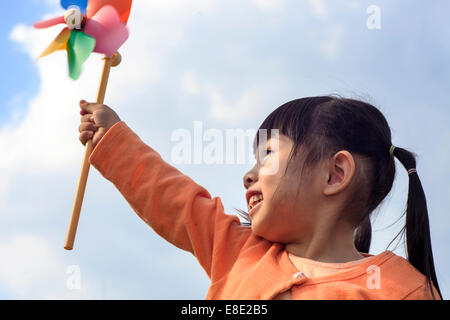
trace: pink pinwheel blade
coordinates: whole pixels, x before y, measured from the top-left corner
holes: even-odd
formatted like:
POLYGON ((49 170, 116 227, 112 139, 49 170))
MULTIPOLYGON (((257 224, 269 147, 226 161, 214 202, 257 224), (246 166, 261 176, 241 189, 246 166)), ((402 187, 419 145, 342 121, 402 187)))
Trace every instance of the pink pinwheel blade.
POLYGON ((96 45, 93 52, 101 53, 111 57, 121 46, 128 38, 129 34, 125 23, 121 22, 119 15, 113 6, 108 5, 101 8, 92 18, 87 21, 83 30, 85 33, 96 39, 96 45))
POLYGON ((39 29, 43 28, 47 28, 58 24, 65 23, 64 16, 60 16, 60 17, 53 18, 35 23, 33 27, 39 29))

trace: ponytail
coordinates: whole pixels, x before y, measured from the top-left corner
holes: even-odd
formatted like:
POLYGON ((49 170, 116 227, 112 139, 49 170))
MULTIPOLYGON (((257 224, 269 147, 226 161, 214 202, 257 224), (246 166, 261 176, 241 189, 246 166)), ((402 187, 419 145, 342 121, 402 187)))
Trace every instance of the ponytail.
POLYGON ((370 217, 370 215, 366 214, 368 215, 364 215, 364 218, 357 227, 356 230, 354 237, 354 242, 356 249, 360 252, 368 253, 370 248, 372 231, 370 217))
POLYGON ((409 186, 406 213, 406 224, 395 238, 406 231, 406 241, 408 261, 419 271, 426 276, 427 281, 427 285, 434 299, 435 297, 432 287, 432 283, 441 297, 442 297, 435 273, 435 269, 431 243, 429 222, 427 206, 425 194, 419 177, 415 169, 416 165, 415 155, 407 150, 398 147, 394 147, 393 154, 402 164, 408 172, 409 180, 409 186))

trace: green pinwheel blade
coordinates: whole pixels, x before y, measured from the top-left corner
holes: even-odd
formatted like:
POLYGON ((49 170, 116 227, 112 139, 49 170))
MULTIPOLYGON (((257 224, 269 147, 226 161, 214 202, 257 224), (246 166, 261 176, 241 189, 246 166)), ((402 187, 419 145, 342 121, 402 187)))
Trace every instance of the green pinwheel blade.
POLYGON ((80 75, 82 70, 82 66, 92 52, 95 46, 96 42, 94 38, 80 31, 72 30, 67 46, 69 69, 69 75, 73 80, 77 80, 80 75))

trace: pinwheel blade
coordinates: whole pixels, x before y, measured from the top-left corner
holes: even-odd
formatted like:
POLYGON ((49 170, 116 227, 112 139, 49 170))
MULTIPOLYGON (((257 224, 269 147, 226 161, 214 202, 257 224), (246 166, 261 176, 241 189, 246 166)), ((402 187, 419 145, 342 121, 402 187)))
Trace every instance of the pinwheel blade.
POLYGON ((83 30, 87 34, 96 39, 96 45, 94 49, 95 52, 101 53, 111 57, 121 46, 128 38, 128 31, 125 23, 121 22, 119 15, 113 6, 107 5, 99 10, 92 18, 87 21, 83 30))
POLYGON ((65 23, 65 21, 64 16, 58 16, 60 17, 53 18, 35 23, 34 24, 34 28, 40 29, 43 28, 47 28, 58 24, 65 23))
POLYGON ((60 2, 62 7, 67 10, 71 6, 77 6, 79 7, 81 12, 84 13, 86 13, 87 6, 88 4, 88 0, 61 0, 61 2, 60 2))
POLYGON ((44 51, 39 57, 40 58, 41 58, 50 54, 58 50, 62 50, 66 49, 67 43, 69 39, 71 32, 69 28, 64 28, 60 33, 53 41, 44 51))
POLYGON ((86 15, 88 19, 92 18, 102 7, 109 5, 113 6, 117 11, 119 15, 121 23, 127 23, 131 10, 132 0, 89 0, 86 12, 86 15))
POLYGON ((94 48, 96 43, 95 39, 81 31, 72 30, 68 43, 67 47, 69 67, 69 75, 73 80, 77 80, 81 74, 82 66, 92 52, 94 48))

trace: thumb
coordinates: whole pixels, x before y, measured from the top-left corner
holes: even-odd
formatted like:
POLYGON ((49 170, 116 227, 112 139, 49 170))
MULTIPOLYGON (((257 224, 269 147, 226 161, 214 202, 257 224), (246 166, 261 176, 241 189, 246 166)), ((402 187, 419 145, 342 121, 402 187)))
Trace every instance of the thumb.
POLYGON ((92 113, 96 110, 100 108, 101 105, 99 104, 94 103, 90 103, 84 100, 81 100, 79 104, 81 109, 87 112, 88 113, 92 113))

